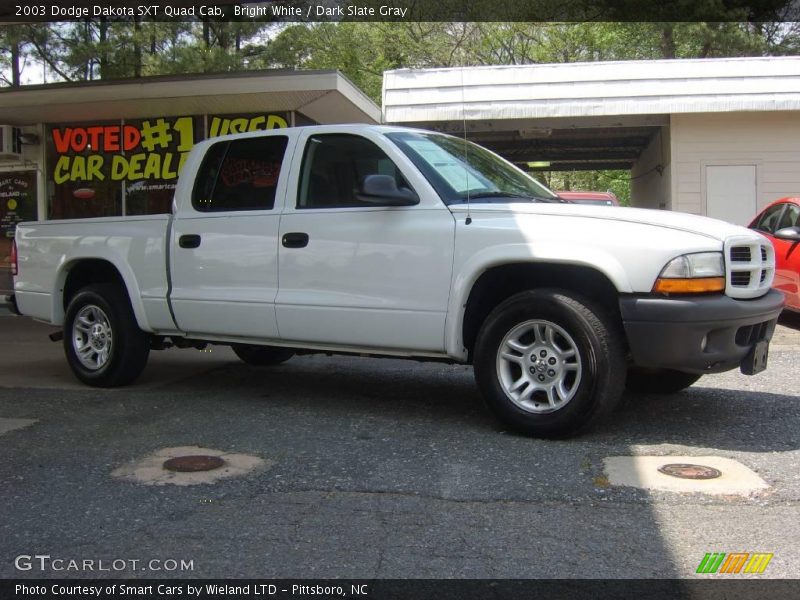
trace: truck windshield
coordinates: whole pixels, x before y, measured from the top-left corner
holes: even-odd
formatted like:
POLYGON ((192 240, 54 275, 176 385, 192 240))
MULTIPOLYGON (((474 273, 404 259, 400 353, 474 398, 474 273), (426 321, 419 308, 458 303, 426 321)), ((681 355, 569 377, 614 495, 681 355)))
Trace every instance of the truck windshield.
POLYGON ((446 204, 473 202, 562 202, 559 197, 525 173, 491 152, 471 142, 442 134, 419 132, 393 132, 385 135, 396 144, 422 172, 446 204))

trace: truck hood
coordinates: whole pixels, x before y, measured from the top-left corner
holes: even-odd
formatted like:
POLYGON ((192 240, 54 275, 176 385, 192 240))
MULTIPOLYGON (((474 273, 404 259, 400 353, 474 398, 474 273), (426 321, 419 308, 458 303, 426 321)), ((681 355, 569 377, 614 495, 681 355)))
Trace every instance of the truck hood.
MULTIPOLYGON (((546 215, 626 222, 672 229, 704 236, 721 242, 730 236, 756 233, 749 229, 716 219, 685 213, 663 210, 569 204, 531 203, 485 204, 474 203, 470 207, 470 213, 503 213, 513 215, 546 215)), ((450 205, 450 209, 456 214, 466 213, 467 207, 463 205, 450 205)))

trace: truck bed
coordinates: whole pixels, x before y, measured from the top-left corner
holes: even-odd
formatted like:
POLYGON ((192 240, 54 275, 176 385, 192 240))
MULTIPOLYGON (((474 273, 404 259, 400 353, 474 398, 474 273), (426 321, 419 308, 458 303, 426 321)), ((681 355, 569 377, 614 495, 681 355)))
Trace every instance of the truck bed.
POLYGON ((15 289, 16 302, 23 313, 39 320, 61 326, 64 315, 64 307, 51 301, 52 295, 62 288, 71 265, 79 260, 88 258, 107 261, 114 265, 122 275, 138 321, 144 330, 175 329, 166 302, 169 285, 167 270, 167 239, 171 215, 156 215, 49 221, 25 222, 19 224, 16 238, 20 269, 24 276, 17 278, 15 289))

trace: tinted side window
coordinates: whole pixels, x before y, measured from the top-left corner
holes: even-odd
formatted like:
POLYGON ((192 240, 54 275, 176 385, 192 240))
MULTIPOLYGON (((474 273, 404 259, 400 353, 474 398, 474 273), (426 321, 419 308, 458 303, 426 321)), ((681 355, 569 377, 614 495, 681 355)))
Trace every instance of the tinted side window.
POLYGON ((307 143, 303 159, 298 197, 298 208, 321 208, 375 206, 375 203, 366 203, 357 199, 357 193, 366 176, 376 174, 389 175, 394 177, 398 187, 410 187, 390 158, 374 143, 360 136, 344 134, 325 134, 311 137, 307 143))
POLYGON ((278 180, 288 140, 286 136, 267 136, 242 139, 214 144, 208 151, 199 172, 193 192, 193 205, 196 210, 206 212, 253 210, 271 210, 274 206, 278 180))
POLYGON ((761 217, 755 227, 755 229, 769 233, 773 233, 775 232, 781 213, 786 205, 780 204, 767 210, 761 217))

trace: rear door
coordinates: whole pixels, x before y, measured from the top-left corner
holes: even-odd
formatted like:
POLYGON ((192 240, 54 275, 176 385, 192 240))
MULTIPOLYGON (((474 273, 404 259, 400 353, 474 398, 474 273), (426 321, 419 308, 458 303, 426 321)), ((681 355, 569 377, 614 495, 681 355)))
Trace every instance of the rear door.
POLYGON ((297 156, 302 152, 302 161, 295 160, 280 232, 282 242, 279 261, 280 287, 276 303, 278 324, 282 338, 287 341, 436 353, 444 350, 444 330, 453 260, 454 217, 419 173, 391 142, 376 132, 333 131, 329 133, 306 132, 298 139, 297 156), (383 206, 360 201, 356 193, 367 174, 392 175, 398 187, 410 187, 421 197, 416 206, 383 206))
POLYGON ((189 334, 231 336, 273 339, 278 337, 274 304, 278 285, 278 238, 280 215, 286 188, 286 167, 294 145, 294 134, 290 132, 277 135, 259 135, 219 141, 210 146, 199 170, 191 195, 191 204, 185 202, 174 224, 171 241, 172 305, 178 327, 189 334))

